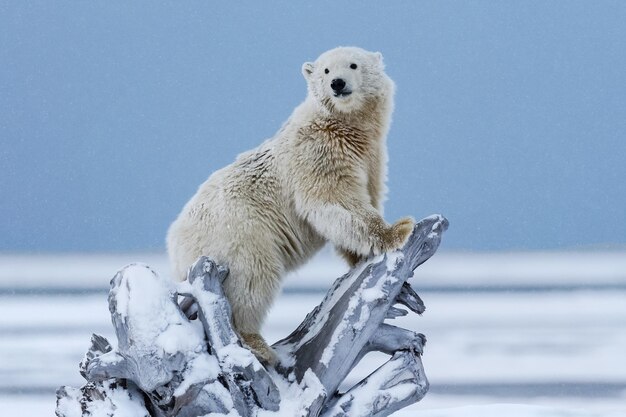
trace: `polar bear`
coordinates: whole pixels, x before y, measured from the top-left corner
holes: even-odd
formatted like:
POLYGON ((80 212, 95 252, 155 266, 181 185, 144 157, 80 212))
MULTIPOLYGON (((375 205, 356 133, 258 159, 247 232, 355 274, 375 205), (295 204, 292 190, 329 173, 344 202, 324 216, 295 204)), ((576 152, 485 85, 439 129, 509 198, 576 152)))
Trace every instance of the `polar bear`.
POLYGON ((332 243, 352 267, 364 257, 402 247, 413 230, 414 219, 406 217, 389 226, 382 217, 387 162, 386 139, 393 107, 394 84, 384 71, 382 55, 354 47, 340 47, 323 53, 315 62, 302 64, 302 72, 308 84, 308 95, 274 136, 255 149, 240 154, 233 163, 213 173, 186 205, 168 231, 167 248, 175 279, 184 280, 189 266, 202 254, 231 269, 223 290, 232 307, 232 323, 246 344, 265 362, 272 363, 276 360, 272 350, 258 334, 268 310, 279 291, 283 275, 309 260, 326 242, 332 243))

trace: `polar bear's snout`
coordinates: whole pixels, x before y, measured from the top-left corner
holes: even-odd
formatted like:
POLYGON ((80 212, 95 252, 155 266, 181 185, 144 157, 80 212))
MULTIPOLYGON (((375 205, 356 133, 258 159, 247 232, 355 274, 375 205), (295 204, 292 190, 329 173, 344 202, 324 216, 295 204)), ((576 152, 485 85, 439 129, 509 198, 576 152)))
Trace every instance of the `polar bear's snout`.
POLYGON ((345 81, 341 78, 336 78, 331 81, 331 88, 337 93, 341 92, 345 87, 346 85, 345 81))
POLYGON ((331 88, 333 91, 335 96, 347 96, 351 94, 352 92, 347 87, 346 81, 344 79, 340 78, 336 78, 331 81, 331 88))

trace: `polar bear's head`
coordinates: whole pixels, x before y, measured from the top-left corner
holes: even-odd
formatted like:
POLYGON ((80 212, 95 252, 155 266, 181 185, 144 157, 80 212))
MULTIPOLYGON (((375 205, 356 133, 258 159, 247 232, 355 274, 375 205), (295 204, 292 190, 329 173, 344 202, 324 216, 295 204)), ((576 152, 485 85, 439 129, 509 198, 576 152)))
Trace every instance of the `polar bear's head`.
POLYGON ((394 84, 385 73, 382 55, 378 52, 370 52, 354 47, 339 47, 323 53, 314 63, 308 62, 303 64, 302 72, 307 82, 310 95, 323 107, 330 112, 350 113, 359 110, 367 103, 393 94, 394 84))

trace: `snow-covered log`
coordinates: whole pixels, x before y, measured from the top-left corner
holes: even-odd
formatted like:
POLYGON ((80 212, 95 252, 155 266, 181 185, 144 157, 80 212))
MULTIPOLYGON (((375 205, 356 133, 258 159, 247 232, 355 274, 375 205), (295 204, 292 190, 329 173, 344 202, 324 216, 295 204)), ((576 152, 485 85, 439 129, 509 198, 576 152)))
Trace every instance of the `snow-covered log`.
POLYGON ((146 265, 132 264, 119 271, 111 282, 109 306, 118 341, 116 349, 102 336, 93 335, 91 346, 80 366, 80 372, 88 382, 80 389, 61 387, 57 393, 57 417, 93 416, 162 417, 222 416, 381 417, 420 400, 429 389, 421 360, 425 339, 423 335, 385 323, 389 319, 408 314, 399 305, 419 314, 424 313, 424 304, 407 282, 416 268, 434 254, 448 223, 442 216, 436 215, 420 221, 404 248, 364 261, 335 282, 323 300, 305 319, 293 333, 273 346, 279 358, 278 366, 265 368, 240 340, 232 327, 230 306, 222 290, 222 283, 228 274, 227 270, 203 256, 189 269, 187 281, 177 284, 160 277, 146 265), (337 388, 366 353, 379 350, 392 356, 390 360, 343 394, 337 388))

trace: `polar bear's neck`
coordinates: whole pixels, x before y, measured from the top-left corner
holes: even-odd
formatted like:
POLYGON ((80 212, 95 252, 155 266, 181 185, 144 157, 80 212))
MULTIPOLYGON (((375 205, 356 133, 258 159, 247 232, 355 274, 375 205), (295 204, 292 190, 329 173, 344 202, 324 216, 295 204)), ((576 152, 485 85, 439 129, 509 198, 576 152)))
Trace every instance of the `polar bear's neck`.
POLYGON ((391 116, 393 109, 393 96, 383 96, 368 99, 360 109, 351 113, 333 112, 328 111, 311 97, 307 97, 307 99, 295 109, 288 121, 286 122, 281 131, 292 130, 289 128, 297 128, 315 123, 330 121, 339 122, 369 133, 372 139, 384 141, 388 132, 391 116))

